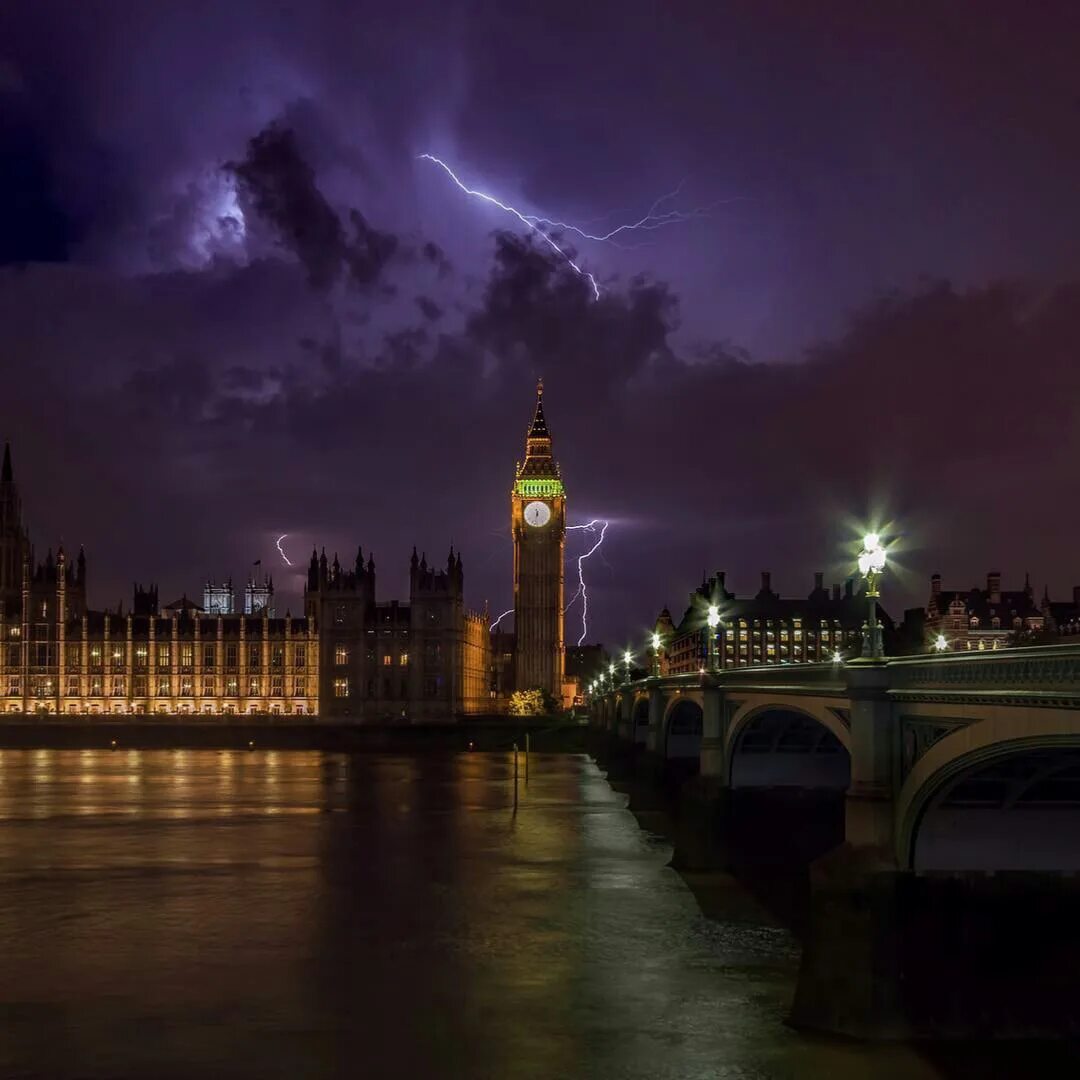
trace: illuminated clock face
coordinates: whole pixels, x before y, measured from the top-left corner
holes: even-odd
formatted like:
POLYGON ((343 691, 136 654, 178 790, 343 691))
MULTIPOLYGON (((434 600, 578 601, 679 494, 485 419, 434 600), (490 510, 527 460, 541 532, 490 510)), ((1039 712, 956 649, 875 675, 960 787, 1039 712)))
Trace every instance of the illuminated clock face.
POLYGON ((524 515, 525 522, 529 525, 535 527, 540 527, 547 524, 551 517, 551 512, 550 507, 546 503, 539 501, 532 501, 525 507, 524 515))

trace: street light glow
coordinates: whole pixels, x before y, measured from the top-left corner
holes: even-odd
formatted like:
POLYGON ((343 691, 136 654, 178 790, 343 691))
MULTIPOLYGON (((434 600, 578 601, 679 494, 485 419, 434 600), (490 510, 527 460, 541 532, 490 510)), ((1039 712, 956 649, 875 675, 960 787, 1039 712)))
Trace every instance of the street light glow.
POLYGON ((711 629, 715 629, 720 624, 720 617, 718 605, 710 605, 708 609, 707 620, 706 619, 708 625, 711 629))
POLYGON ((651 644, 654 651, 659 651, 662 643, 659 633, 653 632, 651 639, 651 644))
POLYGON ((859 571, 864 577, 872 573, 879 574, 884 570, 886 562, 886 553, 878 533, 870 532, 865 535, 862 540, 863 548, 858 555, 858 565, 859 571))
POLYGON ((936 638, 934 644, 935 650, 942 652, 948 650, 949 644, 944 634, 939 633, 936 638))

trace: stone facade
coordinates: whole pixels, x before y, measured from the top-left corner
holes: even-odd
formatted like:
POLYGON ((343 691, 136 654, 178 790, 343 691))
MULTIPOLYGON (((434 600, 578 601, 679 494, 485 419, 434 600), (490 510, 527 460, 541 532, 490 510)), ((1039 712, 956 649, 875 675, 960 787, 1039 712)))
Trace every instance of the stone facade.
POLYGON ((464 608, 462 558, 451 551, 445 570, 436 570, 412 553, 409 603, 376 601, 374 560, 358 557, 351 571, 313 552, 304 599, 305 616, 275 618, 272 580, 251 578, 245 589, 244 614, 236 614, 231 585, 206 584, 203 606, 185 598, 159 608, 157 588, 136 586, 129 613, 90 610, 87 604, 87 562, 82 550, 73 562, 62 549, 37 562, 22 522, 20 500, 7 448, 0 474, 0 711, 7 713, 221 715, 259 714, 320 715, 341 720, 414 721, 490 711, 490 641, 486 617, 464 608))
MULTIPOLYGON (((662 675, 690 673, 708 668, 708 630, 706 618, 709 605, 717 605, 721 619, 716 638, 716 666, 721 669, 766 664, 830 661, 837 652, 846 658, 858 654, 868 605, 865 592, 855 592, 852 581, 826 591, 821 573, 815 575, 815 586, 806 598, 782 598, 771 589, 771 574, 763 571, 760 591, 753 596, 740 598, 726 589, 724 572, 717 572, 691 593, 689 605, 677 627, 666 607, 660 614, 654 627, 662 642, 659 668, 662 675)), ((879 604, 878 617, 887 633, 892 632, 892 622, 879 604)))

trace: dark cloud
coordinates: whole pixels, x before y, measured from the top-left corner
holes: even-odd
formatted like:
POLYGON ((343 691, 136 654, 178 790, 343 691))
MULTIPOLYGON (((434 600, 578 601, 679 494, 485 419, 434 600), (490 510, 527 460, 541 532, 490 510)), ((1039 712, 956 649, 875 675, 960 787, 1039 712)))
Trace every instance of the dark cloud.
POLYGON ((443 317, 444 311, 435 301, 428 297, 423 295, 416 297, 415 301, 419 309, 426 319, 433 322, 437 321, 443 317))
POLYGON ((294 253, 306 269, 310 284, 316 289, 325 291, 338 281, 345 255, 346 243, 340 219, 318 188, 313 171, 300 153, 295 134, 291 129, 271 126, 250 139, 245 160, 231 166, 243 184, 256 212, 277 230, 282 244, 294 253))
POLYGON ((650 362, 670 354, 669 337, 678 322, 678 302, 666 285, 635 278, 624 288, 607 289, 596 301, 591 285, 548 251, 538 247, 531 237, 502 232, 495 235, 495 263, 484 292, 482 306, 468 317, 466 327, 469 337, 498 363, 514 365, 538 376, 564 372, 577 378, 587 371, 591 386, 606 389, 609 383, 629 381, 650 362))
POLYGON ((453 264, 439 245, 431 241, 427 241, 422 244, 420 251, 422 256, 426 261, 437 269, 440 278, 448 277, 453 271, 453 264))
POLYGON ((363 291, 377 284, 398 249, 398 237, 372 227, 361 212, 353 207, 347 217, 352 234, 319 189, 313 169, 302 154, 294 130, 274 124, 250 139, 244 160, 229 166, 241 182, 256 213, 275 229, 282 244, 298 258, 307 271, 309 282, 315 290, 328 291, 345 272, 352 283, 363 291))

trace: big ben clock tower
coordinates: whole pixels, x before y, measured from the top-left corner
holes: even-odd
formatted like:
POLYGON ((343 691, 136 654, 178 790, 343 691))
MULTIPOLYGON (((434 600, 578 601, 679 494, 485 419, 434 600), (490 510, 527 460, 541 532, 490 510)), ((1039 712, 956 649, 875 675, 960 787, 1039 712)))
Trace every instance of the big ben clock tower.
POLYGON ((535 414, 527 436, 525 461, 517 465, 511 503, 514 552, 514 605, 516 644, 515 683, 518 690, 541 687, 557 700, 561 700, 564 666, 564 554, 566 523, 566 499, 558 465, 553 457, 551 439, 543 409, 543 380, 538 383, 535 414))

